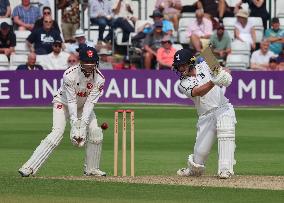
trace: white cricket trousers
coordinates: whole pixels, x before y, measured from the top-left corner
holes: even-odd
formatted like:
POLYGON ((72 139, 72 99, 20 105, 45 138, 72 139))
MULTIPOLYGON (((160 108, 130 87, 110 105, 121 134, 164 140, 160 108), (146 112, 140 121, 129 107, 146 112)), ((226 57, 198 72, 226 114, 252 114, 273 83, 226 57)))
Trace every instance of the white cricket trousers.
MULTIPOLYGON (((66 125, 66 123, 69 118, 68 107, 60 103, 54 103, 53 108, 53 125, 51 133, 47 135, 47 137, 41 141, 40 145, 38 146, 30 158, 22 167, 23 168, 28 168, 32 170, 32 174, 34 174, 38 171, 41 166, 48 158, 52 152, 59 144, 63 137, 64 132, 66 125)), ((90 123, 94 123, 95 121, 95 126, 93 127, 97 127, 97 122, 96 117, 94 112, 92 112, 90 119, 90 123)), ((78 109, 78 117, 80 117, 82 113, 83 109, 78 109)))
POLYGON ((219 107, 212 110, 211 110, 203 115, 200 116, 197 125, 197 134, 196 141, 194 147, 194 159, 193 161, 198 164, 205 165, 205 163, 207 159, 211 149, 214 143, 217 138, 217 123, 220 118, 224 116, 225 116, 229 117, 233 119, 233 123, 236 124, 236 120, 235 113, 233 106, 229 103, 219 107))

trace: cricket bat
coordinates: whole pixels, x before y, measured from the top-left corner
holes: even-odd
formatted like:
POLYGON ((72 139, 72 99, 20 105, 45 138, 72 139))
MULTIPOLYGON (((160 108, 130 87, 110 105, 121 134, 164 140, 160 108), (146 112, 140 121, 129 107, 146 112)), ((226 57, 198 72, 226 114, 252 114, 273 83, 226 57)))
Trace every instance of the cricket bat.
POLYGON ((212 50, 212 46, 210 44, 208 47, 203 50, 200 54, 200 56, 204 58, 204 59, 215 76, 218 75, 221 69, 221 66, 219 62, 215 56, 212 50))

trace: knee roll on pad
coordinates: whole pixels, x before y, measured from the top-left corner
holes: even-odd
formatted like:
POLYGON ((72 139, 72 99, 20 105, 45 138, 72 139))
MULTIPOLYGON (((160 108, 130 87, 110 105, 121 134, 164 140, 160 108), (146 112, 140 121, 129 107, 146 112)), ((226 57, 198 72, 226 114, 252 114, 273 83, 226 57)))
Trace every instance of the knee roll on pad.
POLYGON ((88 142, 96 144, 102 143, 103 139, 103 133, 101 128, 99 127, 93 127, 95 128, 90 128, 89 131, 89 133, 87 141, 88 142))
POLYGON ((188 165, 190 169, 193 173, 193 175, 197 176, 201 176, 204 172, 205 170, 205 166, 200 164, 198 164, 193 161, 193 154, 190 154, 188 157, 188 165))

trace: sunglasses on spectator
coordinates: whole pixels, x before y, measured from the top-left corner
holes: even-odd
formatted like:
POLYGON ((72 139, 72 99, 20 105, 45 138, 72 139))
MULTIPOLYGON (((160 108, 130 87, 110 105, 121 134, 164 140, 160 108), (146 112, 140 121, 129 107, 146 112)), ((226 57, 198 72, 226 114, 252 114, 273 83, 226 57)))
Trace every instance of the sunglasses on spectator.
POLYGON ((170 43, 172 42, 170 41, 162 41, 163 44, 170 43))
POLYGON ((56 47, 60 47, 61 49, 62 45, 60 44, 55 44, 52 46, 56 47))
POLYGON ((68 63, 76 63, 78 61, 74 60, 68 60, 68 63))
POLYGON ((44 21, 44 23, 48 23, 51 24, 53 22, 51 21, 44 21))
POLYGON ((46 15, 50 15, 52 13, 50 12, 45 12, 42 14, 46 15))

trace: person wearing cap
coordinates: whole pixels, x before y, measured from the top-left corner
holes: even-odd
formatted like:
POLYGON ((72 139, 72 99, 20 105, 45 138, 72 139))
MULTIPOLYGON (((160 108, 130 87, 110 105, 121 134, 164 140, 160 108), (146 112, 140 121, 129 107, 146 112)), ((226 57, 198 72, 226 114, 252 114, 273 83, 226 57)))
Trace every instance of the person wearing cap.
MULTIPOLYGON (((34 30, 38 28, 43 27, 43 24, 44 16, 51 16, 52 18, 51 8, 47 6, 44 6, 42 10, 42 15, 43 13, 42 17, 35 22, 33 29, 34 30)), ((54 21, 53 19, 52 27, 56 29, 56 30, 60 32, 59 26, 57 22, 58 21, 54 21)))
POLYGON ((8 57, 15 51, 16 41, 16 36, 14 32, 12 31, 12 27, 7 23, 6 22, 2 22, 0 26, 0 53, 4 54, 8 57))
POLYGON ((270 46, 269 49, 276 54, 280 54, 281 50, 282 52, 282 48, 284 41, 284 30, 281 29, 280 26, 279 18, 275 17, 271 19, 271 28, 265 30, 264 38, 268 40, 270 42, 270 46))
POLYGON ((240 9, 236 15, 237 19, 234 30, 235 35, 235 39, 245 42, 250 45, 252 50, 255 50, 256 46, 256 34, 253 22, 249 19, 248 20, 249 15, 249 12, 245 9, 240 9))
POLYGON ((192 100, 197 111, 198 117, 196 139, 192 152, 187 156, 187 166, 178 170, 176 174, 183 177, 194 176, 200 176, 204 174, 206 167, 206 163, 211 149, 216 141, 218 141, 218 177, 222 179, 227 179, 234 175, 234 166, 236 162, 234 158, 235 150, 235 132, 236 118, 234 109, 228 98, 225 97, 222 87, 229 87, 232 81, 232 76, 222 68, 217 75, 212 74, 211 69, 205 61, 196 64, 196 58, 191 50, 181 49, 175 53, 173 64, 172 63, 173 69, 180 77, 178 88, 179 92, 191 100, 192 100))
POLYGON ((160 10, 164 16, 165 19, 170 20, 173 24, 176 31, 178 30, 179 19, 180 17, 180 13, 182 9, 182 5, 181 0, 156 0, 155 6, 155 10, 160 10))
POLYGON ((13 10, 12 14, 12 18, 16 29, 19 30, 32 30, 37 19, 38 19, 41 17, 39 8, 30 4, 30 0, 22 0, 22 1, 21 5, 16 6, 13 10))
POLYGON ((161 42, 163 38, 166 34, 162 32, 162 26, 163 26, 162 22, 159 21, 154 23, 154 29, 151 33, 147 34, 147 35, 144 41, 144 68, 148 70, 152 69, 154 67, 152 66, 153 60, 156 60, 157 51, 161 46, 161 42))
POLYGON ((264 39, 260 44, 260 49, 257 50, 252 53, 250 61, 250 68, 253 70, 265 70, 268 68, 269 64, 269 59, 272 57, 278 57, 273 52, 269 50, 269 44, 270 44, 268 40, 264 39))
POLYGON ((266 7, 266 0, 239 0, 239 1, 236 5, 235 9, 235 13, 238 13, 239 9, 243 9, 250 10, 250 16, 254 17, 258 17, 262 18, 263 26, 265 30, 267 27, 267 21, 269 20, 270 16, 270 15, 266 7))
POLYGON ((204 17, 204 13, 202 9, 198 9, 195 13, 196 18, 188 27, 188 35, 190 39, 190 45, 191 43, 195 51, 199 53, 200 52, 205 48, 208 46, 210 36, 212 35, 213 31, 213 26, 211 21, 204 17))
POLYGON ((43 67, 41 65, 37 64, 36 63, 37 57, 35 53, 29 53, 28 58, 26 64, 19 65, 16 70, 43 70, 43 67))
POLYGON ((227 55, 230 53, 231 53, 231 39, 228 33, 225 29, 223 24, 221 23, 220 23, 217 28, 218 29, 214 31, 210 38, 210 43, 213 47, 213 51, 217 58, 219 59, 226 60, 227 55))
POLYGON ((24 163, 18 171, 22 177, 27 177, 32 175, 36 175, 37 172, 53 151, 61 142, 67 122, 70 121, 71 128, 70 133, 70 139, 72 144, 77 147, 85 147, 85 152, 84 175, 89 176, 106 176, 106 173, 100 170, 100 161, 102 149, 103 137, 102 129, 98 125, 98 119, 94 111, 95 106, 102 95, 105 81, 104 75, 98 70, 99 62, 99 58, 96 50, 92 47, 87 47, 81 49, 79 54, 80 64, 68 68, 63 75, 63 83, 53 98, 53 124, 52 131, 41 141, 39 146, 35 150, 32 155, 26 163, 24 163))
POLYGON ((90 20, 92 25, 98 25, 99 27, 98 43, 101 44, 103 43, 101 42, 107 42, 112 41, 113 35, 112 24, 113 26, 113 14, 110 1, 106 0, 94 0, 90 2, 90 20), (106 37, 104 39, 104 35, 105 29, 108 24, 109 28, 109 31, 106 37))
POLYGON ((10 1, 8 0, 1 0, 0 7, 0 18, 9 18, 11 15, 11 10, 10 1))
POLYGON ((92 42, 87 40, 86 37, 85 33, 83 29, 77 29, 74 34, 73 39, 74 37, 76 41, 75 43, 71 43, 66 46, 66 50, 65 51, 69 53, 74 53, 72 54, 78 55, 79 51, 80 44, 81 45, 85 44, 85 45, 90 47, 94 47, 96 45, 92 42))
POLYGON ((99 58, 100 64, 100 69, 112 70, 113 68, 113 66, 109 59, 110 54, 111 55, 109 51, 105 48, 101 48, 99 52, 98 53, 100 60, 99 58))
POLYGON ((278 63, 277 64, 277 59, 273 57, 272 56, 269 60, 269 64, 267 69, 265 70, 270 71, 280 71, 280 67, 278 63))
POLYGON ((44 16, 43 25, 43 27, 38 28, 32 31, 30 35, 27 38, 27 44, 30 50, 30 52, 34 52, 38 55, 42 55, 51 53, 53 50, 52 48, 53 42, 57 40, 62 41, 60 34, 60 32, 53 27, 53 20, 51 16, 44 16))
POLYGON ((59 10, 60 8, 62 12, 61 19, 61 25, 63 37, 65 42, 74 42, 73 36, 76 30, 79 29, 80 25, 80 12, 84 12, 82 11, 80 11, 79 2, 79 0, 60 0, 58 1, 57 2, 57 7, 59 10))
POLYGON ((62 51, 62 44, 63 44, 61 40, 55 40, 52 45, 52 52, 46 55, 43 55, 39 56, 40 60, 39 59, 41 65, 43 66, 45 70, 65 70, 68 68, 68 64, 67 62, 70 54, 64 51, 62 51))
POLYGON ((171 70, 172 66, 172 62, 174 58, 174 54, 176 53, 176 49, 172 46, 173 42, 170 36, 166 35, 165 35, 162 40, 161 43, 162 43, 162 47, 160 47, 157 51, 157 58, 158 66, 157 66, 159 70, 171 70))

